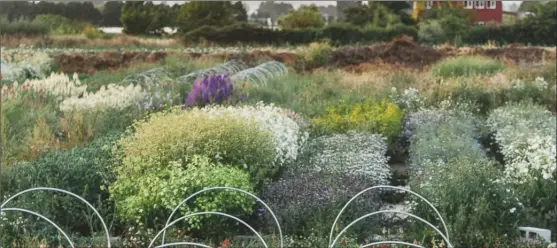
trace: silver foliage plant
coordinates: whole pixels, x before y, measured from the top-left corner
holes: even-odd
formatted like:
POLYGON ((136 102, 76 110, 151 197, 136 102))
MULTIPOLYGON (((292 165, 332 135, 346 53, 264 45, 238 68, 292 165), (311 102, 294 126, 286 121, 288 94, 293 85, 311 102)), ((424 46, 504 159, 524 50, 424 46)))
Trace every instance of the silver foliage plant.
POLYGON ((344 134, 337 134, 329 136, 324 136, 313 139, 309 145, 305 148, 306 160, 300 165, 319 172, 324 172, 337 173, 346 175, 363 176, 372 180, 376 184, 388 184, 391 173, 391 169, 388 163, 389 158, 386 155, 387 149, 386 138, 378 134, 350 131, 344 134))
POLYGON ((494 110, 490 115, 487 121, 487 124, 493 134, 503 156, 506 164, 505 171, 507 178, 514 182, 522 183, 529 179, 555 180, 555 173, 557 133, 555 128, 557 121, 556 117, 546 110, 539 106, 529 103, 522 103, 508 105, 494 110))
POLYGON ((441 109, 429 109, 423 110, 410 114, 405 124, 403 133, 409 141, 410 166, 410 170, 415 173, 419 173, 421 168, 427 167, 431 164, 443 164, 456 157, 463 156, 473 159, 482 159, 486 157, 485 151, 479 141, 481 134, 482 123, 470 112, 458 108, 448 109, 439 108, 441 109))

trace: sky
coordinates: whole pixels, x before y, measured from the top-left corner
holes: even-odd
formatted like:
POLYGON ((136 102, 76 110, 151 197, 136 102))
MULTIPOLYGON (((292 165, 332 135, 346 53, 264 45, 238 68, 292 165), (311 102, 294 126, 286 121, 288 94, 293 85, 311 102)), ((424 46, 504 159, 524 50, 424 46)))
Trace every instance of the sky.
MULTIPOLYGON (((319 6, 336 5, 336 1, 274 1, 277 2, 283 2, 292 4, 294 8, 298 8, 300 5, 304 5, 315 4, 319 6)), ((248 14, 255 13, 259 5, 259 4, 264 1, 243 1, 243 3, 247 4, 248 8, 248 14)), ((503 7, 506 11, 508 7, 514 3, 518 4, 519 6, 522 1, 503 1, 503 7)), ((167 3, 171 4, 183 2, 181 1, 167 1, 167 3)), ((158 1, 153 1, 156 2, 158 1)))

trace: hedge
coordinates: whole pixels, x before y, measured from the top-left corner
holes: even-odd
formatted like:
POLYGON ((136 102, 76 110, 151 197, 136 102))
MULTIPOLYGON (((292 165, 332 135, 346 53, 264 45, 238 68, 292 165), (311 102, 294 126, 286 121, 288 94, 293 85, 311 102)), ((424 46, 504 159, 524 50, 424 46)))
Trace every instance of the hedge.
POLYGON ((389 28, 379 28, 363 29, 348 25, 330 25, 323 28, 319 28, 284 30, 274 30, 247 24, 238 24, 218 28, 220 27, 204 26, 189 32, 184 35, 185 42, 199 42, 203 40, 219 44, 225 44, 248 43, 276 45, 285 44, 305 44, 326 39, 331 41, 334 44, 347 44, 361 42, 368 42, 389 41, 398 36, 406 35, 417 38, 417 29, 409 26, 399 25, 389 28))
MULTIPOLYGON (((307 44, 315 41, 328 40, 333 44, 338 45, 343 45, 357 43, 369 43, 385 41, 390 41, 394 38, 399 36, 406 35, 418 40, 418 31, 416 27, 403 25, 398 25, 388 28, 361 28, 347 24, 337 24, 329 25, 323 28, 275 30, 248 24, 237 24, 224 27, 204 26, 189 32, 184 35, 184 41, 187 43, 206 41, 223 45, 227 45, 240 43, 253 44, 276 45, 288 44, 292 45, 301 44, 307 44)), ((557 35, 554 33, 548 33, 530 26, 523 24, 517 24, 510 26, 476 26, 471 28, 461 37, 464 44, 472 45, 477 44, 484 44, 489 41, 493 41, 500 44, 521 43, 535 45, 557 45, 557 35)), ((436 43, 443 43, 446 41, 440 41, 436 43)))

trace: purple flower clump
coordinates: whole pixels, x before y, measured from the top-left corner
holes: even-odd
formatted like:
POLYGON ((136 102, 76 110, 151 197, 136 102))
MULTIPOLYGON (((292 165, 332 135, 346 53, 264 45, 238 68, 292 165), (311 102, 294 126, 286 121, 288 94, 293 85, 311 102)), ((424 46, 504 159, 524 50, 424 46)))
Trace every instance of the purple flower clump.
POLYGON ((191 91, 189 92, 185 102, 185 106, 200 106, 200 107, 211 104, 219 104, 225 101, 232 95, 233 89, 232 83, 230 79, 227 75, 221 74, 213 74, 215 75, 204 76, 203 78, 199 78, 194 81, 191 91))

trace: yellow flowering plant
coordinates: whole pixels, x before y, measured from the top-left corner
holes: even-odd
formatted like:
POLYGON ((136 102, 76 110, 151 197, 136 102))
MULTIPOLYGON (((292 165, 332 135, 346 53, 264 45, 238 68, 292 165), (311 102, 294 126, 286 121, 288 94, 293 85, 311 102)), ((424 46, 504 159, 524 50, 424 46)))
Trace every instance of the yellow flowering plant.
POLYGON ((323 135, 337 133, 343 133, 350 130, 364 131, 381 134, 386 137, 391 142, 399 132, 401 128, 401 122, 405 112, 395 104, 391 103, 383 99, 380 103, 375 103, 368 101, 351 105, 343 104, 342 103, 337 106, 331 107, 327 109, 326 113, 310 120, 314 135, 323 135))

